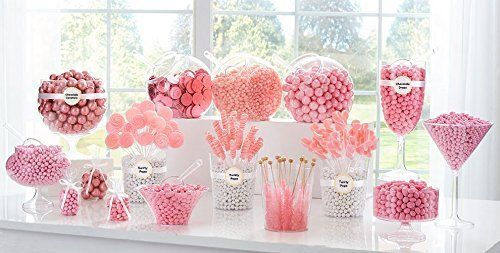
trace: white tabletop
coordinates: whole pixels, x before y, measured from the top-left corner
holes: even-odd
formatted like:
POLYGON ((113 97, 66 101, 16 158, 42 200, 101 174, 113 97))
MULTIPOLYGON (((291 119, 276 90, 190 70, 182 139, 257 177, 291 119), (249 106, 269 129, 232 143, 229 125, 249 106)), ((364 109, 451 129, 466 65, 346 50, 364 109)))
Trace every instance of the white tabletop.
POLYGON ((160 226, 155 224, 152 215, 145 204, 132 204, 132 221, 119 223, 107 222, 103 201, 84 201, 78 216, 64 217, 57 211, 38 217, 25 213, 20 209, 24 195, 0 196, 0 229, 44 233, 52 233, 134 241, 224 249, 243 250, 262 252, 351 252, 355 250, 368 251, 441 252, 485 252, 500 240, 500 220, 499 215, 500 201, 462 200, 463 216, 476 223, 474 229, 455 232, 441 229, 434 226, 433 222, 415 223, 414 228, 425 233, 427 238, 425 242, 412 245, 411 250, 401 249, 398 245, 384 239, 384 233, 396 231, 400 224, 376 220, 371 214, 371 199, 367 200, 367 207, 363 217, 354 219, 337 219, 325 217, 322 212, 321 200, 314 198, 311 210, 309 230, 305 232, 293 233, 281 233, 266 231, 263 227, 263 214, 260 195, 255 197, 254 209, 247 211, 221 211, 212 209, 211 197, 208 192, 200 201, 194 211, 188 226, 160 226))

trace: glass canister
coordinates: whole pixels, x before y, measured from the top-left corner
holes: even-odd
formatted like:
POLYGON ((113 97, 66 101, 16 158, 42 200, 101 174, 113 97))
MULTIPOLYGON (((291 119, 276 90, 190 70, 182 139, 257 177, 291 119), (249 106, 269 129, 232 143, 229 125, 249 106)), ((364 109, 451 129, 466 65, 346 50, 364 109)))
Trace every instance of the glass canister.
POLYGON ((350 111, 353 103, 354 93, 354 85, 351 76, 344 66, 333 59, 315 54, 304 54, 291 62, 284 72, 284 84, 283 88, 286 94, 284 98, 286 107, 296 121, 301 122, 320 122, 332 116, 333 112, 338 111, 350 111))
POLYGON ((155 185, 160 184, 167 178, 167 155, 147 158, 140 155, 127 155, 122 158, 122 166, 124 189, 125 193, 129 196, 131 202, 145 202, 137 188, 142 185, 155 185))
POLYGON ((213 72, 215 76, 213 80, 214 86, 214 103, 218 110, 229 113, 235 111, 239 114, 247 114, 250 120, 255 121, 259 121, 268 120, 277 110, 281 102, 282 94, 282 88, 281 81, 278 74, 269 62, 257 57, 243 53, 230 55, 221 60, 216 59, 211 53, 205 51, 205 56, 216 65, 213 72))
POLYGON ((340 218, 355 217, 363 215, 366 199, 367 173, 371 164, 371 158, 357 155, 352 158, 345 157, 339 158, 334 158, 326 160, 327 166, 323 167, 321 171, 321 187, 323 208, 326 216, 340 218))
POLYGON ((257 164, 255 160, 248 161, 236 157, 237 163, 230 163, 231 165, 216 157, 211 155, 210 160, 213 200, 213 204, 215 208, 223 210, 245 210, 253 208, 253 198, 255 189, 257 164))
POLYGON ((315 160, 309 163, 305 157, 301 157, 298 162, 294 163, 293 159, 288 159, 277 155, 275 162, 265 157, 259 161, 262 171, 262 188, 263 204, 265 216, 265 226, 266 230, 275 231, 299 232, 308 230, 308 221, 311 202, 315 160))
POLYGON ((150 99, 156 104, 160 104, 168 107, 172 109, 174 118, 198 118, 204 114, 210 106, 212 101, 212 88, 213 86, 209 69, 202 61, 192 56, 168 52, 155 62, 152 67, 147 82, 148 91, 150 99))

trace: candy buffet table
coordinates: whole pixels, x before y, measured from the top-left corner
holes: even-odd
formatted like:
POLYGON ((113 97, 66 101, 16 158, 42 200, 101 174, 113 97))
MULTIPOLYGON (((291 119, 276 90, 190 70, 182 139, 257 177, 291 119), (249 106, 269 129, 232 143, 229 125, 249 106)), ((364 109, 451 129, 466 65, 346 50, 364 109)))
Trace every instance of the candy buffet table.
MULTIPOLYGON (((0 252, 140 252, 150 252, 172 250, 167 252, 359 252, 395 251, 406 246, 392 243, 384 239, 384 234, 396 230, 399 224, 378 221, 371 217, 371 199, 367 200, 368 204, 364 218, 354 219, 336 219, 323 217, 319 198, 313 200, 309 231, 298 233, 282 233, 270 232, 263 229, 263 215, 260 196, 255 197, 254 209, 249 211, 229 212, 213 210, 210 194, 206 194, 200 201, 193 214, 189 226, 163 227, 154 224, 153 218, 146 205, 132 205, 133 220, 126 223, 106 223, 104 202, 85 202, 79 215, 75 217, 62 217, 57 211, 41 216, 28 215, 21 210, 21 204, 25 195, 0 196, 0 252)), ((499 219, 500 201, 463 200, 463 215, 476 223, 475 229, 458 232, 437 229, 431 222, 413 226, 426 234, 427 238, 425 242, 412 245, 411 249, 402 252, 483 252, 500 252, 500 245, 494 246, 500 239, 500 217, 499 219)))

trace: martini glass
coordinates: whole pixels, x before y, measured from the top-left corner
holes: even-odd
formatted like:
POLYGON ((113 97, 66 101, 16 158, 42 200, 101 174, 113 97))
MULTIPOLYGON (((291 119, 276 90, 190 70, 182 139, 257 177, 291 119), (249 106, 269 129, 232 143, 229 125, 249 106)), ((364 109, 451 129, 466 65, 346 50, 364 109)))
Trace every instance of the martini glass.
POLYGON ((491 127, 491 123, 470 124, 466 125, 460 124, 447 124, 433 123, 428 120, 424 122, 424 126, 437 146, 447 163, 453 174, 452 210, 451 214, 448 218, 437 220, 436 225, 440 227, 457 229, 468 228, 472 228, 475 224, 459 217, 458 212, 459 172, 461 168, 482 140, 491 127))
POLYGON ((405 59, 401 59, 390 64, 382 63, 380 73, 380 98, 385 122, 388 127, 397 137, 398 147, 396 167, 391 171, 380 175, 379 180, 386 182, 403 180, 401 181, 418 180, 419 178, 418 174, 407 170, 405 163, 405 136, 414 130, 421 116, 425 92, 425 63, 416 63, 405 59))

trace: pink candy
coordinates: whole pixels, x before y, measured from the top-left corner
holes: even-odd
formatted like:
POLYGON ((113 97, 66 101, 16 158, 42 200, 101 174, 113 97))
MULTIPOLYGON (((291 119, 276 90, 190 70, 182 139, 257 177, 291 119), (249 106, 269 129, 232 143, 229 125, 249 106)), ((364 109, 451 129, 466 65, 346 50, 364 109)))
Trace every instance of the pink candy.
POLYGON ((106 204, 109 209, 109 220, 118 222, 125 221, 129 220, 129 215, 125 209, 130 210, 130 207, 129 198, 124 198, 121 200, 116 196, 114 195, 110 197, 110 200, 106 201, 106 204))
POLYGON ((167 107, 171 108, 173 112, 173 117, 178 118, 198 118, 207 110, 211 103, 212 99, 212 83, 211 78, 207 71, 203 69, 199 69, 195 71, 187 70, 177 76, 159 77, 151 76, 148 82, 148 90, 150 99, 156 104, 160 104, 167 107))
POLYGON ((61 214, 67 216, 72 216, 77 215, 79 208, 79 197, 78 193, 75 189, 69 188, 65 188, 60 191, 61 210, 61 214))
POLYGON ((94 169, 92 174, 92 170, 85 172, 82 176, 82 186, 83 184, 82 193, 82 198, 86 200, 89 199, 93 199, 97 198, 102 200, 106 194, 108 187, 106 183, 108 176, 102 172, 98 169, 94 169))
POLYGON ((289 187, 276 187, 271 184, 268 183, 264 184, 265 204, 265 223, 266 229, 273 231, 303 231, 307 230, 308 224, 308 218, 311 195, 309 188, 296 187, 295 192, 289 187))
POLYGON ((199 199, 208 188, 204 186, 187 184, 183 185, 166 183, 162 185, 152 185, 142 186, 139 190, 153 212, 155 216, 157 223, 161 225, 185 225, 188 223, 191 213, 199 199))
POLYGON ((94 78, 88 72, 84 71, 80 73, 74 70, 70 70, 59 75, 54 74, 50 75, 50 80, 43 81, 39 89, 39 96, 52 96, 63 95, 66 89, 71 88, 78 90, 83 96, 92 95, 100 95, 95 99, 80 99, 79 102, 73 105, 66 103, 64 99, 38 98, 38 110, 43 117, 43 121, 52 130, 60 133, 69 134, 78 134, 85 133, 95 128, 104 116, 106 109, 106 99, 102 97, 105 92, 102 81, 94 78))
MULTIPOLYGON (((399 135, 405 135, 414 129, 421 116, 424 98, 424 84, 417 87, 411 87, 411 91, 406 94, 400 94, 396 92, 395 88, 389 85, 385 85, 381 84, 380 89, 382 107, 386 123, 393 132, 399 135)), ((402 65, 384 65, 381 70, 381 77, 382 83, 388 83, 383 80, 395 80, 401 76, 406 76, 412 81, 425 81, 425 69, 419 67, 415 65, 408 66, 402 65)))
POLYGON ((416 181, 410 180, 409 182, 401 181, 393 181, 374 187, 374 205, 373 209, 375 217, 385 220, 406 222, 411 221, 423 221, 435 219, 438 215, 439 190, 428 186, 424 181, 416 181))
POLYGON ((443 155, 449 166, 454 170, 459 170, 477 147, 491 127, 493 125, 489 122, 464 113, 456 113, 452 112, 448 114, 443 114, 433 119, 426 120, 423 124, 443 155))
POLYGON ((317 66, 307 71, 302 69, 298 69, 285 78, 285 82, 284 89, 287 93, 284 99, 286 107, 291 113, 295 120, 301 122, 321 122, 329 117, 336 111, 349 111, 352 105, 354 93, 353 88, 353 83, 347 71, 336 67, 320 70, 317 66))
POLYGON ((70 161, 65 156, 60 146, 32 145, 20 145, 15 148, 15 153, 8 158, 6 165, 7 174, 15 181, 20 184, 27 186, 40 186, 51 185, 55 183, 63 177, 65 172, 70 165, 70 161))
POLYGON ((220 111, 230 112, 235 111, 239 114, 247 114, 250 120, 258 121, 261 120, 268 120, 270 116, 274 114, 278 108, 281 102, 282 90, 280 78, 274 69, 268 67, 256 65, 250 66, 242 66, 233 68, 217 75, 214 80, 214 102, 216 107, 220 111))

